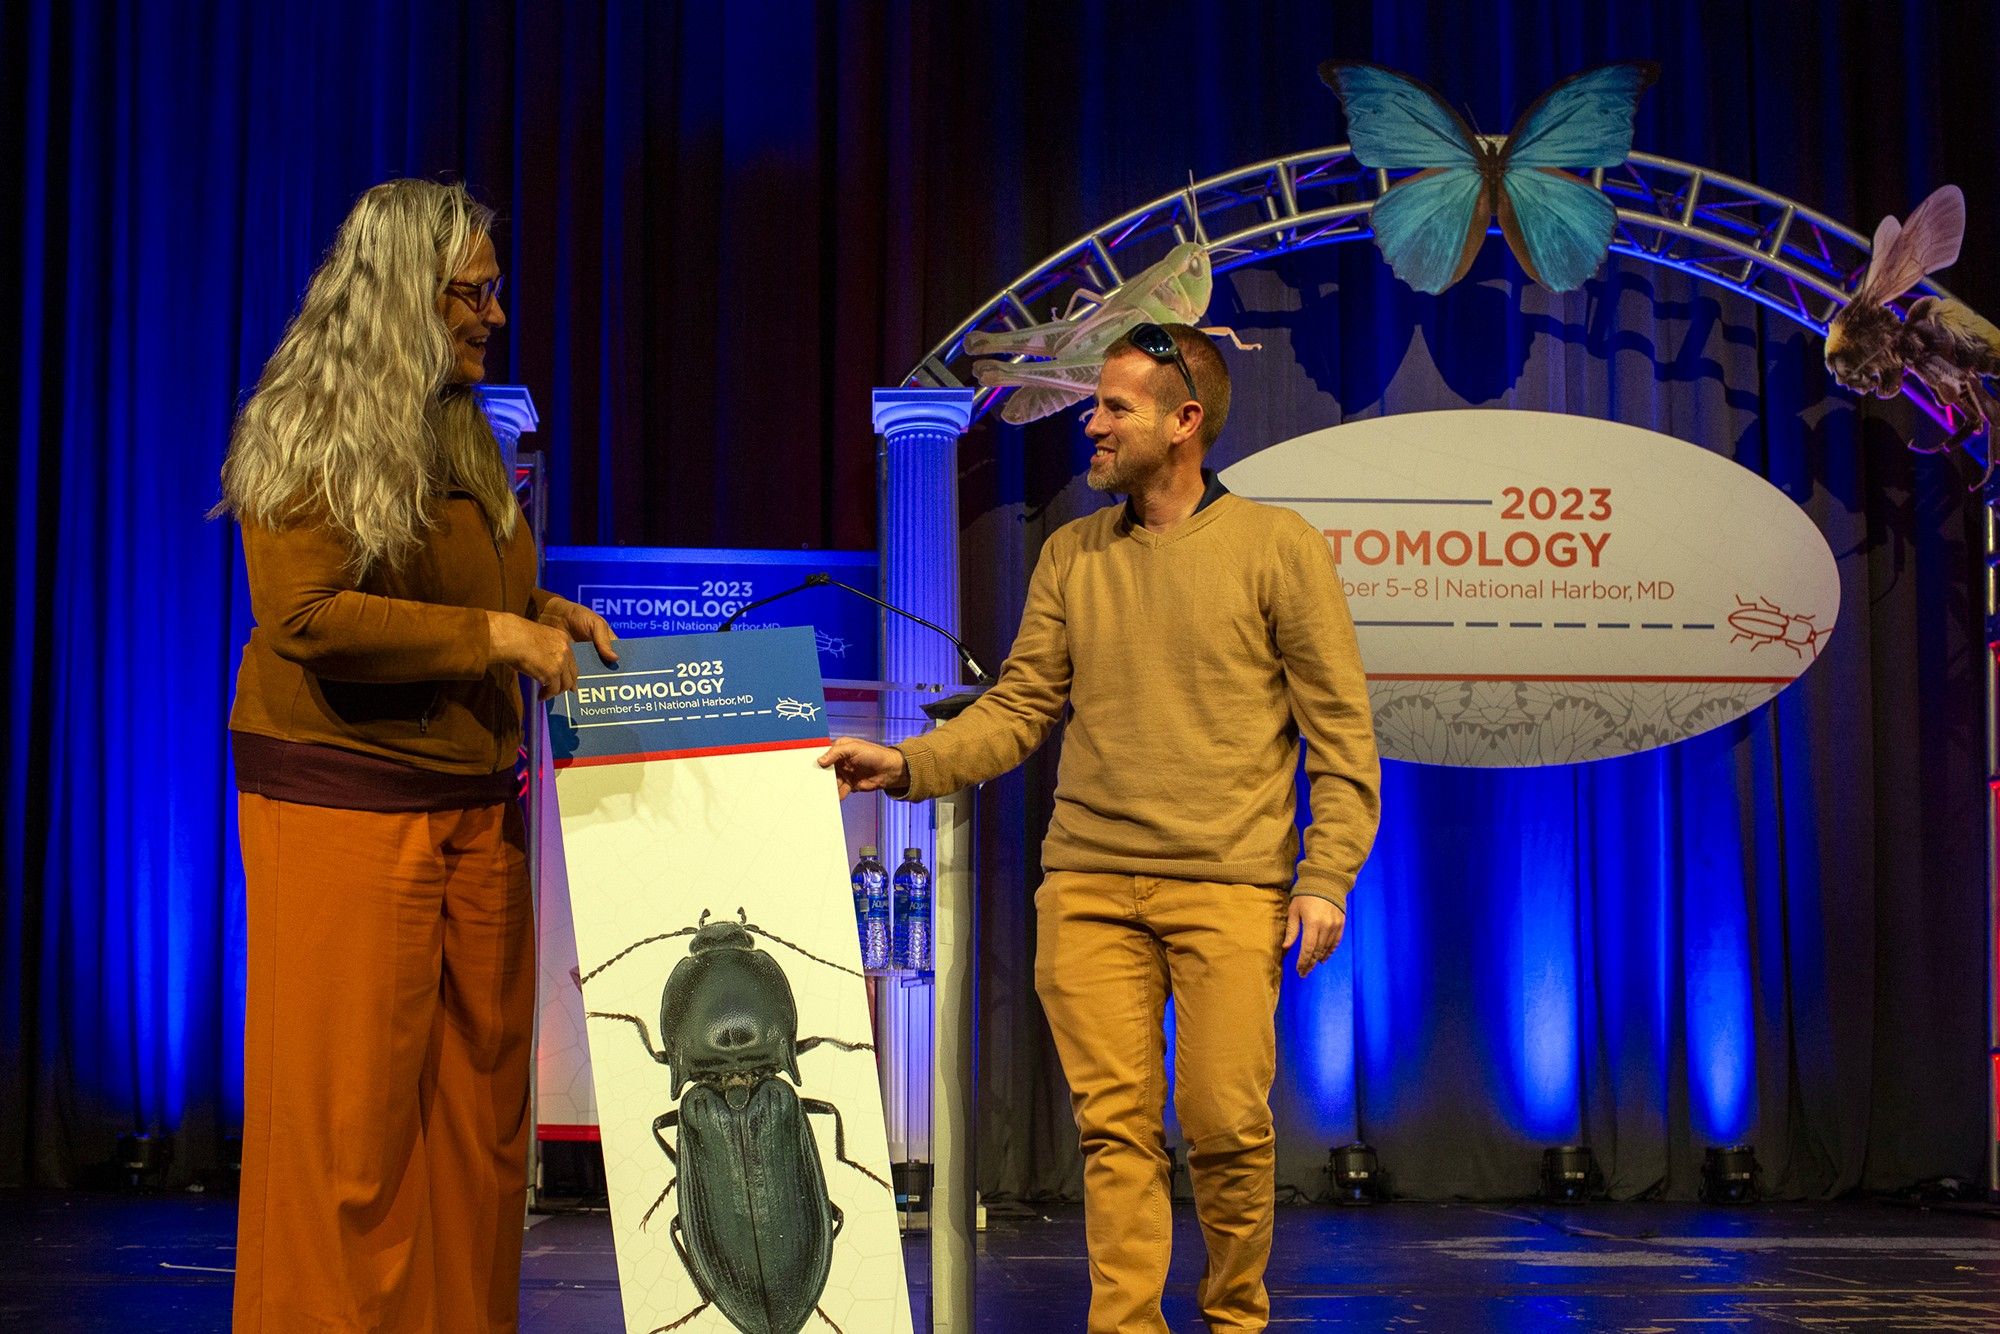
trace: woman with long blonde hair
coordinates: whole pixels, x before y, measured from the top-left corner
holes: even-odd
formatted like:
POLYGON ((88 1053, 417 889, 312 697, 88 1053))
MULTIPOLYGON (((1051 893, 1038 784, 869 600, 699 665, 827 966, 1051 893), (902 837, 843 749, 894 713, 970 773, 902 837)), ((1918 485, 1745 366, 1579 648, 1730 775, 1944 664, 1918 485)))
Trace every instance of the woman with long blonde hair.
POLYGON ((236 1330, 494 1331, 516 1328, 536 968, 522 824, 514 789, 524 673, 548 696, 575 684, 573 640, 615 660, 610 629, 595 613, 535 587, 536 556, 496 445, 470 387, 484 378, 487 340, 506 323, 488 211, 457 185, 397 179, 365 191, 347 217, 234 426, 218 509, 240 522, 256 625, 243 652, 231 721, 249 921, 243 1154, 234 1317, 236 1330))

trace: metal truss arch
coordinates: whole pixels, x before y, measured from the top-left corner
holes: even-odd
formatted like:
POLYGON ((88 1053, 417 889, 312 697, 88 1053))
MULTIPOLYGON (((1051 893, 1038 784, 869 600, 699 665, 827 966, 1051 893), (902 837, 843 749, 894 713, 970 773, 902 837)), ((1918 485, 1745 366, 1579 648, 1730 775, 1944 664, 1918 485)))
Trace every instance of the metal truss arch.
MULTIPOLYGON (((912 387, 966 387, 974 384, 963 340, 974 330, 1015 330, 1044 322, 1035 311, 1061 309, 1079 289, 1108 294, 1173 246, 1191 240, 1204 244, 1217 273, 1309 247, 1372 238, 1368 212, 1393 181, 1390 173, 1361 165, 1345 144, 1255 163, 1166 194, 1070 242, 1008 284, 937 344, 902 381, 912 387)), ((1851 298, 1869 259, 1870 241, 1851 228, 1809 207, 1732 176, 1657 155, 1634 153, 1617 169, 1593 171, 1590 179, 1613 200, 1619 220, 1610 251, 1679 270, 1748 298, 1822 337, 1829 322, 1851 298)), ((1904 391, 1941 426, 1950 420, 1912 376, 1904 391)), ((987 411, 1005 390, 981 389, 975 401, 975 417, 987 411)), ((1905 296, 1899 306, 1923 294, 1950 295, 1928 279, 1905 296)))

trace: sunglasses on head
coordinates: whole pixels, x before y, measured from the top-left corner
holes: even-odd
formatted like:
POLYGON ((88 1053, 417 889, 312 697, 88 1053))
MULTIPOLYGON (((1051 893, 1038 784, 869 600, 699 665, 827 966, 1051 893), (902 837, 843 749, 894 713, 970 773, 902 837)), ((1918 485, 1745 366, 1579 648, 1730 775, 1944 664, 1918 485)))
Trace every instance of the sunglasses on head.
POLYGON ((1175 340, 1169 331, 1157 323, 1147 322, 1134 326, 1126 336, 1135 348, 1162 364, 1170 361, 1177 366, 1184 380, 1190 399, 1199 404, 1201 400, 1188 366, 1175 340))

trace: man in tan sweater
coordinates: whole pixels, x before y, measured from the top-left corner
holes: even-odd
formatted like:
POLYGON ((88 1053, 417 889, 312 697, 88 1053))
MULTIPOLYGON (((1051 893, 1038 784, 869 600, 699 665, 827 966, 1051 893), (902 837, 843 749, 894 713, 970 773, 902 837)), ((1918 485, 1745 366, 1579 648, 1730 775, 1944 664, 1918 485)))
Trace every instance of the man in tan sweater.
POLYGON ((994 688, 955 720, 893 748, 841 737, 821 759, 847 792, 878 789, 919 801, 987 780, 1021 763, 1070 708, 1039 892, 1036 981, 1070 1086, 1084 1159, 1092 1334, 1165 1334, 1160 1302, 1171 1242, 1169 1171, 1162 1121, 1166 1082, 1163 1017, 1169 995, 1177 1006, 1176 1097, 1208 1259, 1197 1297, 1212 1330, 1264 1329, 1269 1313, 1263 1277, 1273 1233, 1274 1137, 1268 1099, 1276 1062, 1273 1019, 1284 952, 1298 941, 1302 977, 1338 945, 1346 900, 1377 830, 1379 769, 1363 672, 1339 580, 1325 538, 1294 512, 1233 497, 1201 463, 1229 410, 1228 368, 1207 338, 1187 325, 1139 325, 1105 359, 1086 432, 1095 444, 1088 485, 1129 499, 1062 527, 1042 547, 1013 649, 994 688), (1299 859, 1293 773, 1303 737, 1313 816, 1299 859))

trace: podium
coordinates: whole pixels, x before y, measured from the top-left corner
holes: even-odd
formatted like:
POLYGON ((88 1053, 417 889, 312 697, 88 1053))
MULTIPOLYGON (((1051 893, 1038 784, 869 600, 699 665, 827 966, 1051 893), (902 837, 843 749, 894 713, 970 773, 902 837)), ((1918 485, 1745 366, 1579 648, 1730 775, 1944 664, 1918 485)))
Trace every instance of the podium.
POLYGON ((934 802, 938 865, 934 870, 934 962, 936 971, 932 1063, 932 1127, 933 1183, 931 1239, 932 1330, 968 1334, 974 1329, 974 1236, 978 1211, 973 1121, 976 1056, 975 1004, 976 986, 975 921, 976 904, 972 832, 972 793, 965 789, 934 802))
MULTIPOLYGON (((877 1033, 884 1070, 884 1091, 894 1127, 898 1110, 909 1113, 912 1094, 922 1099, 926 1116, 902 1119, 903 1144, 925 1140, 931 1171, 929 1202, 931 1331, 970 1334, 973 1328, 974 1246, 978 1208, 974 1154, 973 1095, 976 1064, 976 881, 974 863, 972 791, 965 790, 923 804, 895 804, 913 816, 928 806, 934 847, 932 867, 933 967, 929 987, 898 988, 883 1006, 877 1033), (928 1076, 912 1089, 905 1080, 914 1054, 908 1048, 913 1026, 928 1043, 928 1076), (922 991, 928 991, 928 1014, 915 1026, 903 1011, 922 991)), ((828 679, 825 684, 830 732, 892 744, 927 729, 960 686, 828 679)), ((876 843, 892 868, 902 851, 884 842, 881 827, 891 799, 879 794, 855 794, 844 804, 850 844, 876 843)))

